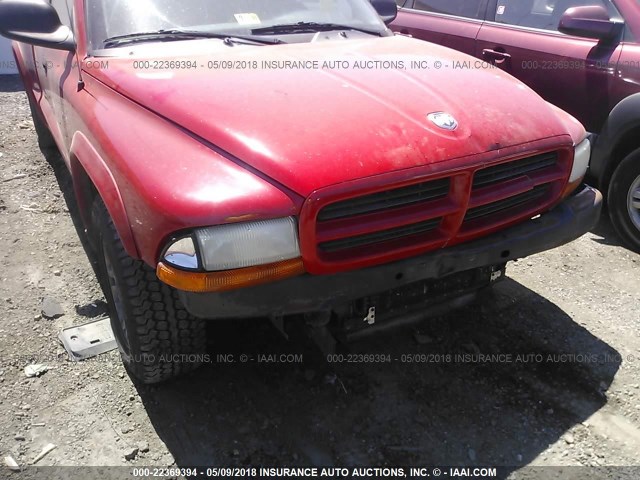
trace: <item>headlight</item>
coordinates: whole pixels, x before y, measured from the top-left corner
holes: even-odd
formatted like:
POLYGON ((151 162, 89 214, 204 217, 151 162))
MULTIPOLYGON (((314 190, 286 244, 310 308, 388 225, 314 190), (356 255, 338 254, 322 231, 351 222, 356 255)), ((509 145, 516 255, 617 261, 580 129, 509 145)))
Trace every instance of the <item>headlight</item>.
POLYGON ((296 219, 291 217, 277 219, 217 226, 195 230, 192 235, 175 239, 167 248, 157 266, 156 273, 159 279, 171 286, 180 290, 194 292, 219 292, 258 285, 305 274, 304 264, 300 255, 296 219))
POLYGON ((591 152, 591 145, 588 138, 584 140, 574 148, 574 159, 572 169, 569 180, 562 194, 561 198, 565 198, 568 196, 578 188, 582 182, 586 174, 589 165, 591 152))
POLYGON ((591 144, 588 138, 575 147, 573 167, 570 176, 569 183, 573 183, 582 180, 586 174, 589 164, 591 152, 591 144))
POLYGON ((198 259, 194 243, 192 237, 189 236, 173 241, 164 253, 164 260, 175 266, 187 269, 198 269, 199 266, 198 259))
POLYGON ((273 263, 300 257, 296 220, 292 217, 278 219, 225 225, 196 230, 195 234, 198 244, 204 269, 208 271, 218 271, 242 268, 273 263))

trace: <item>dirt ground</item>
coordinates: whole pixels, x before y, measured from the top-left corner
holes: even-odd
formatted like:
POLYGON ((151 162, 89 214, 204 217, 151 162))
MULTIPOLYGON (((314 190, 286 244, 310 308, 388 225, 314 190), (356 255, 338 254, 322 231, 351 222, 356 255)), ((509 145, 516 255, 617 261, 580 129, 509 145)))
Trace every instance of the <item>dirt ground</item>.
MULTIPOLYGON (((319 465, 323 466, 472 465, 508 466, 511 478, 526 478, 524 466, 640 466, 640 256, 620 246, 606 217, 594 231, 567 246, 508 265, 508 279, 468 308, 413 328, 396 331, 342 347, 342 353, 389 354, 395 361, 383 364, 320 362, 310 346, 285 341, 271 324, 262 319, 209 325, 210 352, 215 360, 217 353, 246 354, 255 359, 244 363, 212 362, 191 375, 161 386, 141 387, 131 382, 115 351, 85 362, 71 363, 56 337, 63 328, 106 315, 101 291, 74 224, 70 180, 63 164, 54 154, 46 157, 38 148, 25 94, 18 77, 0 77, 0 309, 0 455, 10 455, 21 465, 29 465, 49 442, 57 446, 38 465, 92 466, 177 465, 319 465), (41 317, 41 302, 46 296, 60 303, 65 314, 53 321, 41 317), (303 355, 304 362, 270 363, 255 361, 263 353, 303 355), (45 363, 52 368, 39 378, 26 378, 23 368, 32 363, 45 363), (476 354, 467 362, 451 362, 445 355, 476 354), (402 362, 407 354, 424 354, 426 362, 402 362), (501 360, 483 358, 479 355, 504 354, 501 360)), ((20 478, 1 465, 1 478, 20 478)), ((623 470, 614 470, 608 477, 621 478, 623 470)))

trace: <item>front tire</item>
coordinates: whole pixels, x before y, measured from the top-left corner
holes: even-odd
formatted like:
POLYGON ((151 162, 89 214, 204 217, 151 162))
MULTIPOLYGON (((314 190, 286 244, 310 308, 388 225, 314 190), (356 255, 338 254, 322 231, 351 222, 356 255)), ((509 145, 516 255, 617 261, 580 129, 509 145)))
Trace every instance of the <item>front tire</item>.
POLYGON ((204 322, 189 315, 181 303, 176 290, 159 281, 153 269, 143 262, 132 258, 126 253, 112 220, 101 199, 97 197, 92 210, 92 220, 94 224, 100 282, 109 306, 112 328, 125 366, 132 375, 145 384, 158 383, 193 370, 201 364, 206 348, 206 336, 204 322))
POLYGON ((610 217, 617 232, 623 241, 633 250, 640 252, 640 148, 627 156, 620 164, 614 172, 609 188, 608 200, 610 217))

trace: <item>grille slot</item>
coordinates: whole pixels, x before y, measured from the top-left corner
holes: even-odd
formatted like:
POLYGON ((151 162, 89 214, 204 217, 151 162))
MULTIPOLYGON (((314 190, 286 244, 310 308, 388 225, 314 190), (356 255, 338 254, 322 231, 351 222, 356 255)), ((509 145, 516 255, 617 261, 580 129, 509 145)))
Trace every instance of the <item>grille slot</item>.
POLYGON ((546 195, 549 190, 549 185, 541 185, 531 190, 500 201, 473 208, 468 211, 465 216, 465 222, 495 214, 508 209, 522 205, 546 196, 546 195))
POLYGON ((318 221, 323 222, 377 212, 411 205, 423 202, 437 200, 447 196, 450 188, 450 178, 425 182, 363 196, 330 204, 322 209, 318 215, 318 221))
POLYGON ((558 156, 557 152, 550 152, 538 155, 511 162, 501 164, 480 170, 474 175, 473 188, 475 189, 506 181, 544 169, 553 166, 557 164, 558 156))
POLYGON ((432 231, 439 227, 442 218, 437 218, 426 221, 405 226, 352 237, 326 242, 319 244, 319 248, 324 252, 331 253, 380 243, 400 239, 408 236, 425 233, 432 231))

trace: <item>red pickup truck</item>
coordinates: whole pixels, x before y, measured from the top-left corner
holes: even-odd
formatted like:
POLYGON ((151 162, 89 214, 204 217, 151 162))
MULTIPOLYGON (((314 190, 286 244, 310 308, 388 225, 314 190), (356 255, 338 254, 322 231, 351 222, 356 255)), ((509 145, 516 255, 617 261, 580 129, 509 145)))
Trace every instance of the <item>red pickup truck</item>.
POLYGON ((267 315, 276 320, 294 315, 315 326, 332 326, 374 328, 399 313, 405 315, 457 299, 458 305, 503 276, 506 262, 559 246, 584 234, 598 222, 602 200, 599 191, 582 184, 591 151, 583 125, 501 70, 413 69, 410 65, 466 62, 470 57, 446 48, 392 34, 386 26, 397 15, 394 0, 230 1, 226 2, 157 0, 122 2, 107 0, 4 0, 0 4, 0 32, 11 39, 42 147, 58 147, 71 172, 78 204, 100 264, 100 278, 110 309, 112 324, 126 367, 143 382, 157 382, 198 366, 205 344, 204 319, 226 319, 267 315))

